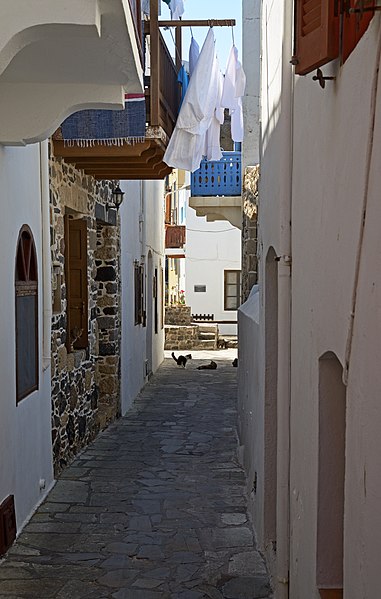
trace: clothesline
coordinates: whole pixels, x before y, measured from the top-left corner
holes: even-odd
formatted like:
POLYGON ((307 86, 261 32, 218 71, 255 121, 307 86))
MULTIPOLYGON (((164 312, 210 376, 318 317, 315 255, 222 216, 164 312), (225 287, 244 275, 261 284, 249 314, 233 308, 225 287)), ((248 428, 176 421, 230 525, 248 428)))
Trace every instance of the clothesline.
POLYGON ((185 94, 175 128, 170 140, 163 159, 165 163, 174 168, 179 168, 192 172, 198 169, 201 161, 204 156, 209 160, 217 161, 221 159, 220 134, 221 126, 224 122, 224 108, 229 109, 231 120, 231 130, 233 142, 243 142, 243 130, 242 97, 244 93, 246 78, 241 64, 238 59, 238 51, 234 44, 231 49, 224 78, 221 72, 216 54, 214 33, 211 27, 198 57, 198 46, 193 37, 191 41, 189 64, 193 66, 190 70, 190 81, 185 94))

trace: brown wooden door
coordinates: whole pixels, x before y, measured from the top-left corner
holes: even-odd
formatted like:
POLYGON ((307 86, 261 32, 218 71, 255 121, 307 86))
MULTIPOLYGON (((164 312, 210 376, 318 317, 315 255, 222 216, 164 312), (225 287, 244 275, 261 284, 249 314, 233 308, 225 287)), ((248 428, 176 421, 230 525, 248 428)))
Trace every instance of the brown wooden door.
POLYGON ((87 271, 87 222, 84 220, 75 220, 65 217, 65 261, 66 281, 67 303, 67 340, 66 344, 68 351, 75 349, 85 349, 88 345, 88 294, 87 271))

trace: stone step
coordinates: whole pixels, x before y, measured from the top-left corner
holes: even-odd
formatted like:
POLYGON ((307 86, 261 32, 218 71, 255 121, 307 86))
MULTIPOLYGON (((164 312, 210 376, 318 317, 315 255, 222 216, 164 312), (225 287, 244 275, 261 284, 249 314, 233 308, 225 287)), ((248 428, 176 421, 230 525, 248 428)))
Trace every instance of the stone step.
POLYGON ((218 330, 218 325, 198 325, 199 327, 200 332, 213 333, 215 333, 216 334, 218 330))
POLYGON ((201 350, 216 349, 216 344, 214 340, 202 340, 200 339, 197 344, 197 346, 195 349, 201 350))
POLYGON ((206 340, 215 340, 216 338, 216 334, 214 333, 209 333, 201 332, 200 330, 199 335, 199 339, 206 340))

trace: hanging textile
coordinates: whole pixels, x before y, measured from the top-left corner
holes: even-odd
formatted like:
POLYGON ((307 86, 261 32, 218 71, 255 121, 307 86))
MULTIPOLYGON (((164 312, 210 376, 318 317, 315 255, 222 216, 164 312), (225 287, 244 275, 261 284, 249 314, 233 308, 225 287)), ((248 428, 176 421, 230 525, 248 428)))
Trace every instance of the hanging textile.
POLYGON ((223 76, 218 66, 218 61, 217 63, 218 74, 217 79, 218 92, 216 98, 216 104, 214 114, 206 134, 205 141, 205 145, 203 154, 209 159, 207 160, 218 161, 222 158, 222 154, 220 140, 221 125, 224 123, 224 110, 221 106, 222 93, 223 87, 223 76))
POLYGON ((164 156, 164 162, 170 166, 187 170, 192 172, 198 169, 205 149, 206 133, 209 128, 215 113, 218 95, 218 77, 219 71, 215 51, 215 41, 212 27, 208 33, 192 76, 189 82, 188 89, 177 120, 176 126, 171 138, 164 156))
POLYGON ((183 0, 170 0, 169 7, 170 5, 171 15, 171 19, 174 20, 179 20, 179 18, 183 15, 184 11, 184 5, 183 0))
POLYGON ((199 57, 200 49, 199 51, 199 46, 197 42, 193 37, 193 35, 192 35, 190 47, 189 52, 189 76, 191 77, 194 70, 199 57))
POLYGON ((178 81, 181 85, 182 88, 180 105, 180 107, 182 103, 186 94, 189 83, 189 78, 184 66, 182 66, 179 71, 178 76, 178 81))
POLYGON ((91 109, 79 111, 73 114, 63 121, 61 128, 63 140, 69 145, 90 146, 96 143, 103 143, 109 145, 120 145, 133 143, 144 141, 145 137, 146 109, 144 94, 125 94, 125 110, 113 110, 91 109))
POLYGON ((221 104, 223 108, 228 108, 231 116, 231 126, 232 138, 234 142, 243 142, 243 124, 242 97, 244 94, 246 82, 246 77, 241 64, 238 59, 238 49, 233 45, 229 55, 225 74, 222 97, 221 104))

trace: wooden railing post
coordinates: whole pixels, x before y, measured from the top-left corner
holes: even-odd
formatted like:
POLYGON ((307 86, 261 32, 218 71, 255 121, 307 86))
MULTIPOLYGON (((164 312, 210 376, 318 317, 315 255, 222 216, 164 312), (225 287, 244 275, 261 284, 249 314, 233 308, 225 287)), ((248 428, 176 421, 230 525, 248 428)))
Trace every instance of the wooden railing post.
POLYGON ((159 79, 160 67, 159 27, 158 24, 158 0, 150 0, 150 89, 150 106, 151 126, 159 126, 160 93, 160 83, 159 79))

